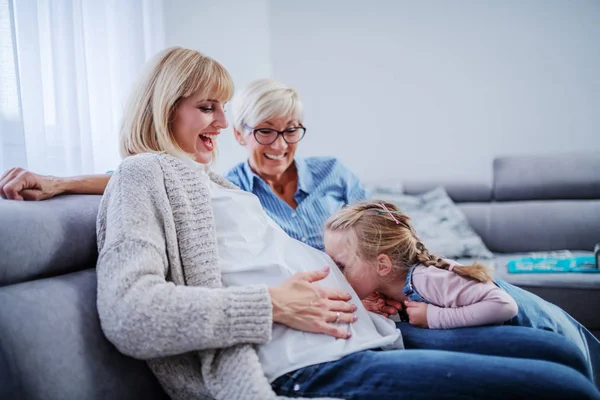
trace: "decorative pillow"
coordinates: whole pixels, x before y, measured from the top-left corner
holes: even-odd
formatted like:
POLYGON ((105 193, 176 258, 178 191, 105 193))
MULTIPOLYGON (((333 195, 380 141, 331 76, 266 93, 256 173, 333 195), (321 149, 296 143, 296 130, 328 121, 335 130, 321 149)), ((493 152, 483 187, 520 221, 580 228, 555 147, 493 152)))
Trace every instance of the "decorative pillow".
POLYGON ((371 198, 389 201, 397 205, 401 211, 409 216, 414 227, 425 245, 432 254, 447 258, 493 258, 493 254, 486 247, 482 240, 470 226, 466 217, 450 198, 443 187, 439 187, 423 194, 414 196, 400 193, 396 190, 379 186, 370 188, 371 192, 371 198))

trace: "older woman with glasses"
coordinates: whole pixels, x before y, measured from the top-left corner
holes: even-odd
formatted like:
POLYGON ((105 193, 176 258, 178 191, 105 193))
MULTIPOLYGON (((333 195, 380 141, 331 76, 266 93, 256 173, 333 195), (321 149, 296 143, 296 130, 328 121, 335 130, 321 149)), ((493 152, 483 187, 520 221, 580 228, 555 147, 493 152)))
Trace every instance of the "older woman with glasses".
POLYGON ((345 205, 365 199, 366 193, 356 176, 334 157, 295 158, 296 148, 307 132, 303 124, 303 106, 295 90, 277 81, 270 79, 262 79, 254 82, 236 94, 231 103, 230 112, 236 140, 248 150, 248 160, 234 167, 225 177, 244 190, 254 193, 260 200, 267 213, 292 237, 323 251, 323 224, 330 215, 345 205))
MULTIPOLYGON (((303 123, 303 105, 295 90, 275 80, 262 79, 252 83, 235 95, 231 103, 232 123, 236 140, 248 150, 248 159, 231 169, 225 177, 242 189, 255 194, 266 212, 288 235, 316 249, 323 250, 323 224, 328 217, 345 205, 367 199, 367 193, 356 176, 334 157, 295 158, 295 153, 307 130, 303 123)), ((426 330, 416 328, 407 323, 399 323, 406 348, 449 350, 474 353, 503 355, 520 354, 524 357, 547 359, 553 356, 533 345, 544 338, 536 338, 541 329, 554 331, 570 339, 579 349, 587 364, 588 375, 599 381, 600 352, 597 339, 586 329, 561 309, 530 293, 504 282, 496 282, 517 301, 519 308, 529 318, 513 319, 510 324, 541 328, 537 330, 503 329, 508 327, 479 327, 456 330, 426 330), (503 337, 502 341, 492 338, 499 335, 503 337), (550 324, 547 315, 552 315, 550 324)), ((0 196, 11 199, 40 200, 61 194, 76 193, 103 194, 111 175, 99 175, 65 178, 38 175, 21 169, 11 169, 0 178, 0 196)), ((381 298, 375 294, 362 301, 366 308, 384 315, 394 314, 402 307, 401 303, 381 298)))

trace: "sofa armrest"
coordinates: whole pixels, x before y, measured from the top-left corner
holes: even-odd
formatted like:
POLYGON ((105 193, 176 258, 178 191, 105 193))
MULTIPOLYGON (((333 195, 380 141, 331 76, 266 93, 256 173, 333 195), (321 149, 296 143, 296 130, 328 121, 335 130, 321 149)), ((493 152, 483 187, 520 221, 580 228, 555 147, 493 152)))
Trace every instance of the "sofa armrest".
POLYGON ((28 201, 0 200, 0 286, 21 282, 44 277, 54 276, 95 266, 97 255, 96 235, 95 230, 97 213, 101 196, 89 195, 59 196, 45 201, 28 201))
POLYGON ((90 269, 66 275, 0 287, 0 394, 6 399, 54 400, 65 399, 142 399, 167 400, 166 395, 145 363, 125 356, 118 352, 103 335, 96 309, 96 270, 90 269))

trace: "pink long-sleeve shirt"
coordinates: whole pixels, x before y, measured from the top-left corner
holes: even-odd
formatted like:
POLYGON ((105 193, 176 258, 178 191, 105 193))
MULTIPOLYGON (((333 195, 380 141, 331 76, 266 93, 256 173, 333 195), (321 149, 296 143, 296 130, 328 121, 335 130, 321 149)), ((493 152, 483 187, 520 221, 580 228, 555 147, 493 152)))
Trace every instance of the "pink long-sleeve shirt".
POLYGON ((422 297, 430 303, 427 309, 427 321, 430 329, 447 329, 461 327, 496 324, 500 324, 514 317, 518 311, 518 307, 514 299, 503 290, 493 283, 483 283, 470 279, 462 277, 453 272, 431 266, 420 265, 414 269, 412 282, 413 286, 422 297))

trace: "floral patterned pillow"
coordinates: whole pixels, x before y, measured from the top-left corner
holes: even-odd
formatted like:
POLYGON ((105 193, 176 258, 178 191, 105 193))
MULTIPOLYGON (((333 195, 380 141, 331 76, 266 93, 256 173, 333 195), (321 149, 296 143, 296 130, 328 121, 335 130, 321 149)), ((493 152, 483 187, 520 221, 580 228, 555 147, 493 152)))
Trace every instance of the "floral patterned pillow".
POLYGON ((466 217, 451 199, 442 186, 420 195, 407 195, 393 189, 378 186, 370 189, 372 199, 380 199, 392 202, 398 206, 401 211, 409 216, 415 229, 430 252, 438 256, 448 258, 466 258, 489 259, 493 258, 493 254, 485 245, 482 240, 470 226, 466 217))

